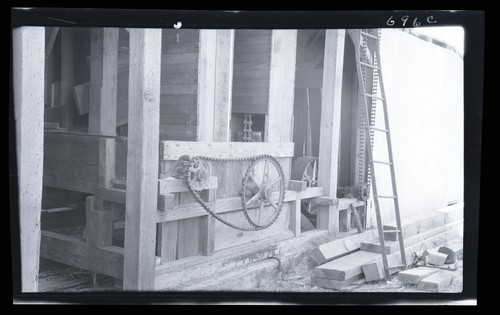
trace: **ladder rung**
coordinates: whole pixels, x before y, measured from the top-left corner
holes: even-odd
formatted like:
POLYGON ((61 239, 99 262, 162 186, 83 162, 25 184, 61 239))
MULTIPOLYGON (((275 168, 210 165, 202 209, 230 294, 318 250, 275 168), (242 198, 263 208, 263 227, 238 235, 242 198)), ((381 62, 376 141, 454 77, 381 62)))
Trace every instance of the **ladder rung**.
POLYGON ((371 162, 375 163, 388 165, 392 165, 392 163, 390 162, 380 161, 374 160, 371 162))
POLYGON ((362 62, 360 60, 360 64, 363 66, 370 67, 368 68, 376 69, 380 70, 380 67, 375 66, 368 63, 362 62))
POLYGON ((364 95, 368 97, 378 99, 384 101, 382 100, 386 100, 384 98, 369 94, 365 93, 364 95))
POLYGON ((373 39, 377 39, 378 41, 378 37, 374 35, 361 31, 361 33, 360 31, 361 35, 363 35, 373 39))
POLYGON ((401 231, 399 230, 396 229, 392 230, 383 230, 383 233, 398 233, 401 231))
POLYGON ((382 196, 378 195, 375 197, 380 198, 385 198, 396 199, 396 196, 382 196))
POLYGON ((377 131, 388 133, 389 131, 385 129, 378 128, 371 126, 368 127, 371 129, 377 131))

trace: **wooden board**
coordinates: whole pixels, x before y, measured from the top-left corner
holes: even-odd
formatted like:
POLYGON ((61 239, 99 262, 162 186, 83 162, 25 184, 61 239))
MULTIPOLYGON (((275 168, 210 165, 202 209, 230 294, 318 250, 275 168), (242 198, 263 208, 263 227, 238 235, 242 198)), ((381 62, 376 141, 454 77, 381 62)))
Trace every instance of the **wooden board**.
POLYGON ((167 222, 160 223, 161 226, 159 230, 160 236, 161 237, 160 244, 160 250, 161 264, 164 264, 169 261, 176 260, 177 258, 178 229, 179 221, 173 221, 167 222))
POLYGON ((252 143, 241 143, 235 142, 231 143, 209 142, 189 142, 167 141, 162 141, 160 147, 160 160, 165 161, 177 161, 179 157, 186 154, 193 156, 200 155, 217 158, 236 158, 247 157, 262 154, 268 154, 277 157, 293 157, 293 142, 280 142, 274 143, 270 142, 252 143))
POLYGON ((123 278, 123 248, 112 246, 97 248, 90 248, 85 245, 85 242, 73 237, 47 231, 42 231, 42 235, 40 247, 40 256, 49 259, 72 266, 108 275, 117 278, 123 278))
MULTIPOLYGON (((339 152, 340 124, 342 79, 345 35, 345 30, 326 30, 325 41, 324 64, 323 77, 320 136, 319 153, 318 185, 324 187, 326 195, 335 198, 337 191, 337 167, 339 152)), ((317 227, 320 229, 325 229, 338 236, 339 231, 339 214, 337 210, 334 206, 324 206, 319 209, 317 217, 317 227)))
POLYGON ((200 30, 200 49, 198 61, 198 77, 199 77, 197 89, 198 94, 197 115, 198 126, 196 134, 196 141, 213 141, 214 129, 215 94, 215 82, 217 38, 217 34, 216 30, 200 30))
POLYGON ((157 193, 158 160, 160 77, 161 51, 161 37, 162 31, 158 29, 130 29, 130 57, 129 104, 127 166, 126 215, 125 235, 124 276, 123 287, 127 290, 150 290, 154 288, 155 245, 156 224, 155 219, 151 214, 157 207, 157 193))
POLYGON ((199 254, 199 226, 200 218, 196 217, 195 218, 191 218, 179 220, 178 234, 177 257, 179 259, 197 255, 199 254))
POLYGON ((78 164, 71 162, 59 161, 45 160, 43 164, 44 165, 43 180, 43 185, 45 186, 77 191, 79 192, 94 193, 98 185, 98 164, 78 164))
MULTIPOLYGON (((166 94, 171 95, 185 95, 187 94, 196 95, 198 89, 198 85, 196 84, 162 84, 161 87, 161 94, 164 95, 166 94)), ((163 97, 167 97, 169 96, 165 96, 163 97)))
MULTIPOLYGON (((156 218, 157 222, 173 221, 178 220, 205 215, 206 211, 198 203, 193 203, 189 204, 184 204, 176 206, 170 211, 158 211, 156 218)), ((216 213, 223 213, 241 210, 242 206, 240 197, 234 197, 230 198, 220 199, 211 204, 211 209, 216 213)), ((310 187, 306 191, 298 192, 286 190, 285 195, 284 202, 289 202, 294 201, 298 198, 305 199, 323 195, 323 187, 310 187)), ((277 199, 277 196, 273 195, 273 200, 277 199)))
POLYGON ((75 107, 72 89, 74 85, 74 43, 73 41, 74 37, 74 28, 61 28, 61 68, 60 105, 64 106, 61 118, 61 127, 63 127, 71 129, 73 122, 75 110, 75 107))
MULTIPOLYGON (((13 248, 20 248, 20 257, 15 254, 15 258, 20 258, 21 282, 20 292, 38 292, 38 281, 40 242, 40 219, 42 196, 42 188, 44 133, 43 115, 44 101, 44 70, 45 58, 44 54, 45 40, 45 29, 41 27, 18 27, 12 29, 12 45, 13 51, 12 76, 13 94, 10 99, 14 101, 14 116, 16 123, 15 135, 17 158, 17 174, 9 183, 15 185, 17 179, 17 189, 10 187, 14 192, 11 197, 18 193, 18 209, 12 209, 11 215, 17 217, 11 222, 18 222, 20 230, 20 243, 12 244, 13 248)), ((18 283, 16 278, 13 282, 18 283)))
POLYGON ((219 141, 226 142, 230 141, 231 136, 230 131, 231 107, 232 94, 234 91, 232 87, 233 75, 234 35, 234 30, 217 30, 216 54, 215 67, 215 88, 214 121, 214 128, 213 141, 219 141))
POLYGON ((73 87, 73 93, 77 109, 79 115, 87 114, 89 110, 89 97, 90 83, 84 83, 73 87))
POLYGON ((55 134, 51 134, 49 131, 44 134, 44 159, 54 161, 58 161, 78 163, 93 165, 93 164, 97 165, 99 161, 99 142, 97 138, 81 136, 55 134))

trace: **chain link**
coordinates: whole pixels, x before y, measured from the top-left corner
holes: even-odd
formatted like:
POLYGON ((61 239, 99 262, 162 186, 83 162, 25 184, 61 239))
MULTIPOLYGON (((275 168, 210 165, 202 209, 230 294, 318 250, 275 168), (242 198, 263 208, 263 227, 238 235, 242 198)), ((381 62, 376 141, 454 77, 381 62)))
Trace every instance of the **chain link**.
POLYGON ((250 157, 232 158, 219 158, 204 156, 196 156, 183 161, 184 181, 193 197, 201 207, 221 223, 238 230, 245 231, 256 231, 265 229, 271 226, 278 218, 281 211, 284 198, 284 177, 282 168, 277 159, 270 155, 263 154, 250 157), (242 181, 242 186, 240 192, 243 212, 247 221, 253 227, 249 228, 238 226, 224 219, 215 213, 199 195, 197 191, 192 186, 190 180, 190 168, 197 160, 201 160, 217 162, 234 162, 249 161, 251 162, 246 171, 242 181), (268 224, 261 226, 252 221, 248 213, 245 197, 246 184, 250 176, 250 172, 257 161, 263 158, 267 158, 276 162, 275 165, 278 169, 282 185, 280 188, 280 195, 278 201, 278 208, 274 217, 268 224))

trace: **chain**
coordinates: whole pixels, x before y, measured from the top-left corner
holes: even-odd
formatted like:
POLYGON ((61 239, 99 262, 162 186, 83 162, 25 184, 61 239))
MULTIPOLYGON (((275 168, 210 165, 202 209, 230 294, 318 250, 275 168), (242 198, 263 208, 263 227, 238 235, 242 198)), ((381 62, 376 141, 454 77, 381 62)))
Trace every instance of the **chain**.
MULTIPOLYGON (((361 106, 360 110, 361 114, 360 125, 361 129, 359 147, 360 156, 358 165, 359 181, 359 194, 362 200, 368 199, 370 193, 371 183, 371 165, 365 162, 366 141, 365 128, 365 123, 364 106, 361 106), (366 181, 364 181, 365 177, 365 168, 366 170, 366 181)), ((373 54, 372 82, 370 95, 377 95, 378 91, 379 76, 378 69, 378 61, 375 54, 373 54)), ((369 126, 374 127, 376 119, 377 98, 371 98, 369 121, 369 126)), ((367 63, 367 40, 362 35, 362 42, 361 44, 363 51, 362 61, 367 63)), ((363 93, 367 85, 367 77, 366 68, 362 68, 363 80, 363 93)), ((370 134, 369 134, 371 146, 373 149, 374 141, 374 130, 370 127, 370 134)), ((377 33, 379 43, 381 36, 380 31, 378 28, 377 33)))
POLYGON ((284 178, 282 169, 278 161, 273 156, 264 154, 262 155, 257 155, 252 157, 232 158, 217 158, 205 156, 197 156, 183 161, 184 181, 193 197, 200 205, 203 209, 220 222, 235 229, 243 231, 254 231, 266 229, 273 224, 278 218, 281 211, 284 198, 284 191, 282 186, 281 189, 280 198, 278 201, 278 206, 277 213, 273 219, 268 224, 261 226, 254 223, 249 216, 245 200, 245 194, 246 184, 250 175, 250 171, 258 159, 264 158, 268 158, 275 161, 282 180, 284 178), (251 162, 244 175, 240 192, 242 203, 243 212, 247 221, 249 222, 252 228, 241 227, 227 221, 215 213, 199 195, 197 191, 192 186, 190 182, 190 168, 197 160, 201 160, 217 162, 228 162, 249 161, 251 162))

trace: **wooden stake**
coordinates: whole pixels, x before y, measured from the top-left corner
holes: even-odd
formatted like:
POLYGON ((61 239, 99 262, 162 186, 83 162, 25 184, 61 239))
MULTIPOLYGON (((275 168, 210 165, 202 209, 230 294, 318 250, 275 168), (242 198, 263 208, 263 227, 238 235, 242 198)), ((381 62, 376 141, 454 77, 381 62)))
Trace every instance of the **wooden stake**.
POLYGON ((16 123, 16 139, 19 200, 20 243, 21 255, 21 292, 38 292, 38 280, 40 245, 40 222, 42 189, 44 129, 43 118, 44 112, 44 59, 45 29, 41 27, 19 27, 13 29, 13 78, 14 100, 14 111, 16 123))

